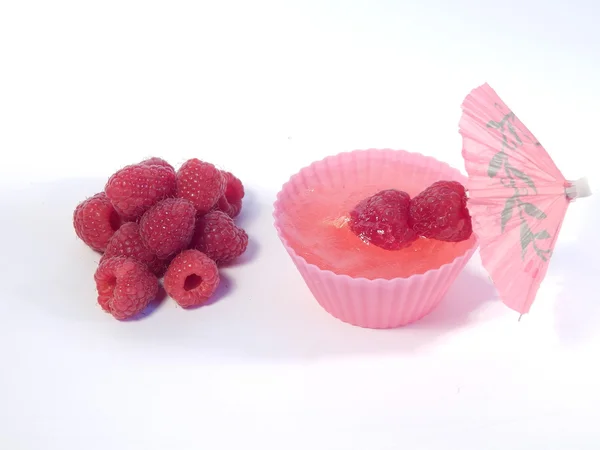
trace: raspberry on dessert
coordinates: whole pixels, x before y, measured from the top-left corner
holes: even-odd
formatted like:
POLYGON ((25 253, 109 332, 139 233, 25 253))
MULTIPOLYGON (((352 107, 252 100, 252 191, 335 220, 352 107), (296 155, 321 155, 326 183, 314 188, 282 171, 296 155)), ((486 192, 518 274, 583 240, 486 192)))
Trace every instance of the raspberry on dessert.
POLYGON ((219 199, 214 208, 227 214, 234 219, 240 212, 242 207, 242 200, 245 194, 244 187, 240 180, 231 173, 226 171, 221 171, 222 174, 226 182, 226 189, 224 194, 219 199))
POLYGON ((393 189, 387 189, 379 192, 361 201, 350 213, 349 225, 351 230, 364 241, 387 250, 397 250, 407 247, 418 237, 408 225, 408 211, 411 197, 405 192, 393 189))
POLYGON ((140 220, 140 235, 145 245, 160 259, 166 259, 174 255, 188 246, 194 233, 196 211, 192 203, 185 199, 177 198, 169 198, 159 202, 146 212, 140 220))
POLYGON ((172 168, 159 165, 134 164, 124 167, 111 176, 105 187, 106 194, 115 208, 121 215, 129 220, 136 220, 154 204, 163 199, 174 196, 176 191, 176 175, 172 168))
POLYGON ((227 264, 245 252, 248 244, 248 234, 241 228, 237 227, 232 218, 221 211, 211 211, 204 216, 197 219, 196 229, 190 246, 204 253, 219 265, 227 264))
POLYGON ((468 239, 472 233, 472 222, 467 206, 467 198, 465 188, 459 183, 455 181, 440 181, 434 183, 410 201, 409 222, 414 231, 419 235, 427 238, 450 242, 458 242, 468 239))
POLYGON ((122 225, 114 234, 107 245, 106 250, 101 260, 119 256, 130 257, 146 265, 150 271, 158 277, 163 275, 167 265, 166 261, 159 259, 144 243, 140 235, 139 225, 134 222, 129 222, 122 225))
POLYGON ((173 260, 169 266, 165 275, 163 284, 166 292, 172 298, 182 307, 186 308, 191 307, 198 306, 204 303, 213 295, 219 284, 220 280, 218 269, 214 261, 200 251, 193 249, 188 249, 178 254, 173 260))
POLYGON ((112 236, 121 226, 122 220, 105 193, 101 192, 91 197, 78 204, 73 214, 73 224, 77 236, 92 249, 99 252, 103 252, 112 236))
POLYGON ((139 164, 142 165, 156 165, 165 167, 169 168, 174 171, 174 170, 173 166, 163 159, 158 157, 151 157, 140 162, 139 164))
POLYGON ((204 214, 212 209, 220 198, 225 192, 226 182, 220 171, 212 164, 195 159, 190 159, 183 164, 177 173, 177 197, 186 199, 193 203, 199 215, 204 214))
POLYGON ((144 309, 156 296, 158 292, 158 281, 155 275, 151 273, 144 264, 132 258, 122 257, 114 257, 103 260, 99 265, 95 273, 94 277, 98 294, 98 302, 105 311, 110 313, 117 319, 122 320, 133 317, 144 309))

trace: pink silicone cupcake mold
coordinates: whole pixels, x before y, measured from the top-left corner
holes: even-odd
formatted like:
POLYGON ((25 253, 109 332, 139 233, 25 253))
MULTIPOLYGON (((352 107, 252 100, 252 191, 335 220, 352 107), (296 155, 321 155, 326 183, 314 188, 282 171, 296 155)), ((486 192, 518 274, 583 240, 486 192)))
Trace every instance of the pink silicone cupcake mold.
POLYGON ((433 182, 440 180, 454 180, 466 185, 466 178, 457 170, 433 158, 400 150, 382 149, 369 149, 342 153, 313 163, 292 176, 278 194, 274 207, 274 225, 285 248, 318 303, 333 316, 347 323, 368 328, 393 328, 409 324, 423 318, 438 306, 477 248, 477 243, 474 235, 464 252, 456 256, 452 261, 437 268, 403 278, 383 279, 354 278, 345 274, 323 269, 306 261, 286 238, 281 219, 287 208, 294 208, 294 200, 303 192, 321 184, 330 187, 353 185, 358 186, 367 185, 380 177, 382 172, 395 165, 403 168, 400 175, 406 182, 419 185, 423 189, 433 182))

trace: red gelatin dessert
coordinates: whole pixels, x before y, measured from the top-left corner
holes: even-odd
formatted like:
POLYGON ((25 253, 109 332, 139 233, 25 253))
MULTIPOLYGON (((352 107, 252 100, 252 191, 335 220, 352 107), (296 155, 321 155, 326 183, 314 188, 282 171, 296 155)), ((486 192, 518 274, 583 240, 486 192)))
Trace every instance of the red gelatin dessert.
POLYGON ((385 202, 403 204, 395 212, 402 210, 401 218, 408 228, 406 196, 388 191, 403 192, 414 198, 438 180, 456 181, 464 185, 467 181, 459 171, 435 159, 418 154, 403 151, 375 149, 343 153, 314 163, 294 175, 278 194, 274 212, 275 226, 283 244, 317 301, 330 313, 341 320, 360 326, 375 328, 390 328, 413 322, 427 314, 436 307, 476 249, 477 242, 474 234, 459 243, 412 236, 410 230, 398 228, 398 217, 387 221, 384 228, 379 225, 353 233, 352 219, 373 217, 386 212, 385 202), (378 232, 389 231, 394 234, 394 243, 390 244, 376 238, 378 232), (366 200, 382 193, 387 192, 385 201, 366 200))

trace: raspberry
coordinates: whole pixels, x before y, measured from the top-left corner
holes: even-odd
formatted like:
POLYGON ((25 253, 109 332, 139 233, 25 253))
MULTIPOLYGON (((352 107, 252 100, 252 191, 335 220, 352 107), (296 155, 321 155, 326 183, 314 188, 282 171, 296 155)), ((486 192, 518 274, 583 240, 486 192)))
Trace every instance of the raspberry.
POLYGON ((123 320, 134 316, 143 310, 156 296, 158 292, 158 281, 155 275, 151 273, 145 265, 133 258, 121 257, 107 258, 99 264, 94 276, 98 294, 98 302, 105 311, 111 313, 116 319, 123 320))
POLYGON ((166 262, 160 259, 146 246, 141 238, 138 224, 134 222, 130 222, 122 225, 118 231, 113 235, 108 244, 101 261, 112 257, 121 256, 130 257, 146 265, 151 272, 158 276, 162 276, 166 268, 166 262))
POLYGON ((225 192, 226 182, 220 171, 214 165, 195 159, 190 159, 183 164, 177 173, 177 197, 186 199, 192 202, 196 209, 198 214, 204 214, 212 209, 219 199, 225 192))
POLYGON ((163 284, 166 292, 172 298, 181 306, 185 308, 199 306, 208 300, 213 294, 219 285, 220 279, 219 273, 216 265, 214 261, 200 251, 194 249, 190 249, 182 252, 175 257, 169 266, 165 275, 163 284))
POLYGON ((123 216, 130 220, 135 220, 156 203, 161 200, 175 195, 176 189, 176 175, 172 168, 156 165, 137 164, 124 167, 111 176, 105 187, 106 194, 117 211, 123 216))
POLYGON ((231 218, 235 217, 240 213, 242 206, 242 200, 245 194, 243 185, 239 179, 229 172, 221 171, 222 174, 226 182, 226 189, 224 195, 221 196, 214 208, 228 214, 231 218))
POLYGON ((364 241, 387 250, 398 250, 408 246, 418 237, 408 225, 408 212, 410 201, 409 195, 405 192, 393 189, 381 191, 361 201, 350 213, 349 225, 351 230, 364 241))
POLYGON ((468 239, 472 233, 472 226, 471 217, 467 208, 467 198, 465 189, 460 183, 453 181, 440 181, 433 184, 411 200, 409 215, 409 223, 417 234, 427 238, 451 242, 458 242, 468 239))
POLYGON ((219 211, 212 211, 197 220, 196 228, 192 242, 192 247, 204 253, 219 265, 227 264, 245 252, 248 244, 248 236, 244 230, 236 226, 232 218, 223 212, 219 211))
POLYGON ((194 233, 196 212, 194 206, 188 200, 177 198, 171 198, 160 201, 143 215, 140 221, 140 235, 145 245, 160 259, 167 259, 188 246, 194 233))
POLYGON ((73 224, 77 236, 92 249, 99 252, 103 252, 112 236, 120 227, 122 220, 105 193, 99 193, 81 202, 76 208, 73 215, 73 224))
POLYGON ((161 158, 155 157, 151 157, 139 163, 141 165, 156 165, 165 167, 169 168, 174 171, 174 170, 173 166, 168 163, 168 162, 161 158))

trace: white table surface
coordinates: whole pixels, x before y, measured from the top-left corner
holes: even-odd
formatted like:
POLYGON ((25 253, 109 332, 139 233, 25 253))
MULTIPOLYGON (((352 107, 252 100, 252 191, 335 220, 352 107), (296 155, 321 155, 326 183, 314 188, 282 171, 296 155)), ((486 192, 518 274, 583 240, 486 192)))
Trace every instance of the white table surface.
POLYGON ((600 5, 592 0, 552 1, 448 2, 368 1, 238 2, 24 1, 0 3, 0 229, 2 243, 0 265, 0 448, 9 450, 302 449, 461 449, 600 449, 599 406, 600 399, 599 194, 571 205, 550 269, 531 314, 521 319, 498 301, 476 255, 437 311, 415 325, 385 332, 355 328, 333 319, 316 304, 277 238, 270 219, 275 192, 288 177, 309 162, 340 151, 372 147, 401 148, 433 155, 463 169, 457 127, 462 99, 473 88, 487 80, 543 143, 568 178, 587 175, 597 188, 600 111, 600 5), (98 257, 76 239, 70 220, 76 202, 100 190, 112 171, 147 156, 163 156, 176 165, 191 156, 206 159, 234 172, 245 182, 248 193, 241 222, 253 240, 244 264, 223 271, 229 290, 212 306, 186 312, 168 300, 141 321, 120 324, 96 305, 93 276, 98 257))

